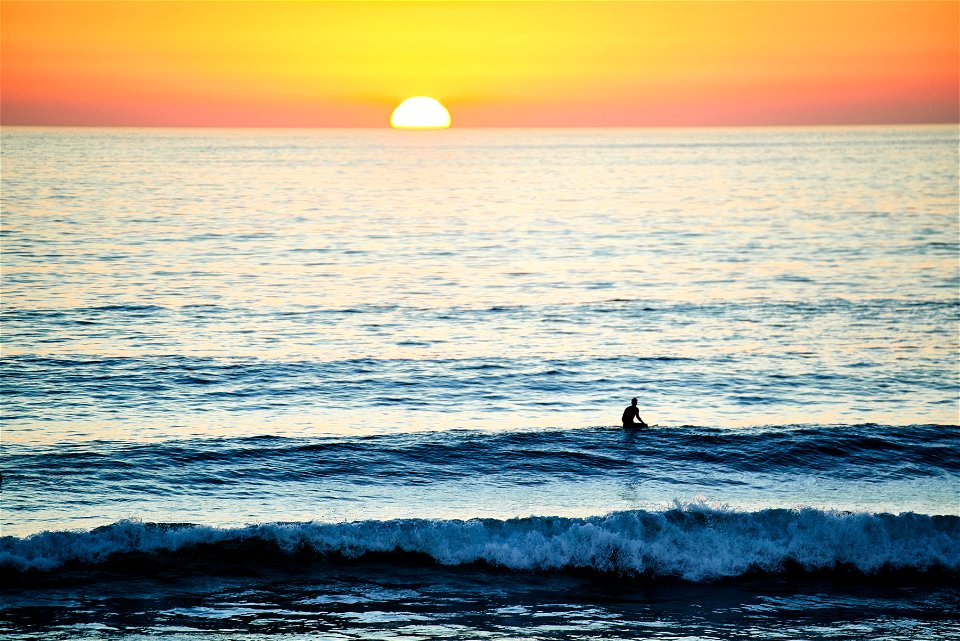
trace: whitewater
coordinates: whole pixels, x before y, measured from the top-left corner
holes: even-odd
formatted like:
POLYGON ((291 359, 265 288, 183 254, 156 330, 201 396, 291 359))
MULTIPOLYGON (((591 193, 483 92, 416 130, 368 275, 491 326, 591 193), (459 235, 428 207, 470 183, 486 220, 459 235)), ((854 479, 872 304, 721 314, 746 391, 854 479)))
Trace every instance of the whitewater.
POLYGON ((939 571, 946 576, 960 569, 960 519, 903 514, 899 516, 831 513, 814 510, 767 510, 754 514, 740 514, 693 504, 662 513, 624 512, 583 519, 536 517, 499 521, 490 519, 463 521, 425 520, 369 521, 338 524, 265 524, 230 530, 180 525, 152 525, 127 521, 85 532, 42 533, 23 540, 4 541, 0 553, 0 565, 24 572, 58 570, 69 565, 96 566, 122 554, 126 564, 134 557, 196 552, 197 547, 229 547, 232 554, 247 548, 262 556, 265 550, 287 555, 306 553, 356 558, 375 553, 419 553, 442 565, 484 563, 517 571, 583 569, 626 575, 667 576, 699 581, 738 576, 751 572, 781 573, 791 566, 800 571, 832 570, 845 566, 867 575, 900 570, 939 571))

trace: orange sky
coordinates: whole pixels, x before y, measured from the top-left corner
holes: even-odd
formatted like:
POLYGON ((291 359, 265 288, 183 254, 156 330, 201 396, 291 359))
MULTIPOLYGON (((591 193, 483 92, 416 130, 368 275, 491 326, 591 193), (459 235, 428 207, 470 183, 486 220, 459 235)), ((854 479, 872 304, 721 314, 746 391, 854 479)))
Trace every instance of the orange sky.
POLYGON ((393 106, 411 95, 433 95, 450 109, 456 127, 726 125, 958 122, 960 116, 959 2, 355 2, 1 2, 2 124, 84 125, 386 127, 393 106))

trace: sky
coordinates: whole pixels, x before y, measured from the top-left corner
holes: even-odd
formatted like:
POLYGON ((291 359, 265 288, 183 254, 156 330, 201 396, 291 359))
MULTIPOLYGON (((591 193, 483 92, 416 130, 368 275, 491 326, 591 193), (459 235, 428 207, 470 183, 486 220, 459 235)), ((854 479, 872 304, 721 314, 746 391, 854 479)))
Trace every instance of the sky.
POLYGON ((448 1, 422 2, 59 2, 0 2, 0 122, 5 125, 280 127, 387 127, 392 109, 405 98, 422 94, 438 99, 451 111, 454 127, 710 126, 950 123, 960 122, 960 2, 470 2, 448 1))

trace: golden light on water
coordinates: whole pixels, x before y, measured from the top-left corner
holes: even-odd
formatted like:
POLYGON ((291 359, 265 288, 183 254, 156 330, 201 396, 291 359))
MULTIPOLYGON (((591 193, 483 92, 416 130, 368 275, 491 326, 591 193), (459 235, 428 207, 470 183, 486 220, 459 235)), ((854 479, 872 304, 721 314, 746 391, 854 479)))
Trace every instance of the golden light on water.
POLYGON ((440 102, 433 98, 424 96, 418 96, 406 99, 397 106, 392 113, 390 121, 391 127, 401 129, 442 129, 451 127, 451 118, 449 112, 440 102))

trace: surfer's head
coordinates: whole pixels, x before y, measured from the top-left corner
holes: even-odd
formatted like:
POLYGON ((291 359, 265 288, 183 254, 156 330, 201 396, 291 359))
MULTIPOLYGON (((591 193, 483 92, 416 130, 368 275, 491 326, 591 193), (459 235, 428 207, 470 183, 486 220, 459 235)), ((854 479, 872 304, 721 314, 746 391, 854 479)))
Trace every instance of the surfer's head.
POLYGON ((631 401, 631 405, 637 405, 638 399, 636 398, 632 398, 631 401))

